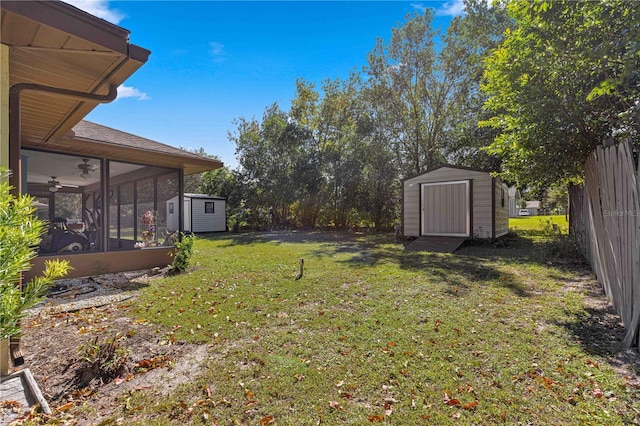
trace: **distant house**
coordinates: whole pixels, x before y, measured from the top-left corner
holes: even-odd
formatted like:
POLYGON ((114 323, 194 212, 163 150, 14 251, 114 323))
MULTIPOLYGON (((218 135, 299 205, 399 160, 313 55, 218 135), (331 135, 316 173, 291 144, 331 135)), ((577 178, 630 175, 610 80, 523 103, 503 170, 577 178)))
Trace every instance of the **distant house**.
POLYGON ((408 237, 433 236, 453 236, 492 239, 508 234, 508 188, 499 178, 491 176, 488 171, 460 166, 442 165, 403 180, 403 236, 408 237))
POLYGON ((515 187, 517 186, 513 186, 508 188, 509 200, 509 217, 518 217, 518 212, 521 202, 522 197, 520 191, 515 187))
POLYGON ((534 201, 527 201, 525 207, 529 212, 530 217, 531 216, 535 216, 539 215, 539 211, 541 207, 541 202, 536 200, 532 200, 534 201))
MULTIPOLYGON (((197 233, 226 231, 226 198, 203 194, 185 193, 183 200, 183 230, 197 233)), ((169 231, 177 231, 179 228, 179 217, 178 202, 179 198, 177 196, 167 201, 167 226, 169 231)))

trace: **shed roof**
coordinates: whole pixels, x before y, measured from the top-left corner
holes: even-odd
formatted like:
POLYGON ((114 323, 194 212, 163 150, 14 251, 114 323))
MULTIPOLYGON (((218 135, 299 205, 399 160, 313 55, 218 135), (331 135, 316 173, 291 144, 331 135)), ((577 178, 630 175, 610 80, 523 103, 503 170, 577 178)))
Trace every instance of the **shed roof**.
POLYGON ((190 193, 185 193, 184 196, 186 198, 206 199, 221 200, 226 200, 226 198, 224 197, 210 195, 206 194, 190 193))
POLYGON ((441 164, 426 170, 422 172, 405 178, 403 181, 409 180, 425 174, 430 173, 439 169, 444 168, 448 168, 480 172, 489 174, 491 171, 483 169, 471 167, 456 165, 445 164, 441 164))

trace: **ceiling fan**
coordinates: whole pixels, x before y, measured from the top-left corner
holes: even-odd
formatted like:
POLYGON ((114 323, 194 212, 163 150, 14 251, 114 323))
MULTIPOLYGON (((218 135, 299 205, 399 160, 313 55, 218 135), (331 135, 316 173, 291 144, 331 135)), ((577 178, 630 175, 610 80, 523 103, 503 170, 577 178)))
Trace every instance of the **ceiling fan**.
POLYGON ((62 184, 60 181, 56 180, 56 176, 52 176, 52 179, 47 182, 47 184, 51 186, 49 186, 49 191, 54 193, 56 192, 63 187, 78 188, 78 185, 62 184))
POLYGON ((77 164, 77 168, 80 172, 80 177, 84 179, 88 179, 91 175, 90 172, 92 172, 96 171, 96 166, 92 164, 89 163, 90 160, 86 158, 82 158, 82 163, 77 164))

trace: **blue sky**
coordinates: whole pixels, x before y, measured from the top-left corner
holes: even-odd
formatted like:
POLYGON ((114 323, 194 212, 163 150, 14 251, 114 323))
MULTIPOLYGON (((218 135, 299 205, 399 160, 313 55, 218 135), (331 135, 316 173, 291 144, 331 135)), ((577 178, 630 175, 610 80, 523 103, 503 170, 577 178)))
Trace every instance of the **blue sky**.
POLYGON ((293 1, 280 2, 157 1, 91 1, 67 0, 72 4, 131 31, 130 42, 151 50, 148 62, 120 87, 118 99, 110 104, 99 106, 87 116, 88 120, 177 147, 204 148, 207 153, 218 155, 227 166, 236 168, 235 146, 227 137, 228 131, 234 131, 233 120, 240 117, 260 119, 265 108, 276 101, 286 111, 295 93, 295 80, 300 78, 320 84, 323 80, 347 77, 351 70, 359 69, 366 64, 366 55, 374 46, 376 38, 389 39, 393 27, 404 21, 406 14, 432 7, 436 12, 434 26, 445 29, 452 17, 462 12, 461 0, 410 2, 341 2, 337 1, 319 2, 293 1))

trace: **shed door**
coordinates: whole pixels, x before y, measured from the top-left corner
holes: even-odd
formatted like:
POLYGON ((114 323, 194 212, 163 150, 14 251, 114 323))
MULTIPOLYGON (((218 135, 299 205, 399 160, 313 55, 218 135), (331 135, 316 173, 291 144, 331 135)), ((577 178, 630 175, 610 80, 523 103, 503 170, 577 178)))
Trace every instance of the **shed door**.
POLYGON ((469 236, 470 232, 469 181, 456 181, 443 183, 427 184, 422 184, 422 235, 465 236, 469 236))

